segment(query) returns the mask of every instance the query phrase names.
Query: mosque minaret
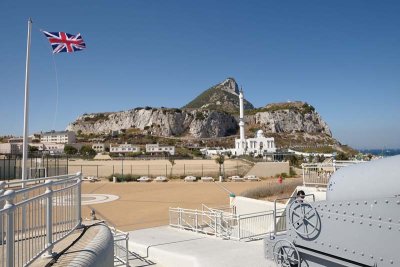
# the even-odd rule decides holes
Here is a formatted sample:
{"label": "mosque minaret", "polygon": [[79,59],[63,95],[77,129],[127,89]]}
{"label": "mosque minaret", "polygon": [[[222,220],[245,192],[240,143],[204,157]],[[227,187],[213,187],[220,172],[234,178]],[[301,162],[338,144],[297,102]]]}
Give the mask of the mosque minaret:
{"label": "mosque minaret", "polygon": [[266,153],[272,153],[276,152],[275,142],[273,137],[270,138],[264,137],[262,130],[258,130],[255,137],[246,139],[245,134],[244,111],[244,96],[242,88],[239,94],[239,99],[240,111],[239,118],[240,138],[235,140],[235,144],[234,153],[236,156],[248,154],[251,154],[255,156],[261,155],[262,157]]}

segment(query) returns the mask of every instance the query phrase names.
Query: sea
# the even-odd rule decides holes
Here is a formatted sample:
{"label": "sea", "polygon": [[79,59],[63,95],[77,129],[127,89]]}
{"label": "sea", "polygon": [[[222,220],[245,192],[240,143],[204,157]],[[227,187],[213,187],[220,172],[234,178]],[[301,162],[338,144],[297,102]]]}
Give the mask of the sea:
{"label": "sea", "polygon": [[400,154],[400,148],[393,149],[389,149],[383,148],[385,149],[360,149],[359,151],[364,154],[370,154],[380,156],[385,156],[383,157],[398,155]]}

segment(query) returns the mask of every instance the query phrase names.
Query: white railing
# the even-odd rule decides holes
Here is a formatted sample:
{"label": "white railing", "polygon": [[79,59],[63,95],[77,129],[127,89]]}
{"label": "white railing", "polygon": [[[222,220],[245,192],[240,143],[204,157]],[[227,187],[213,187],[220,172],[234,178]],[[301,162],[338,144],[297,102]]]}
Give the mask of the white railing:
{"label": "white railing", "polygon": [[311,186],[309,185],[326,187],[329,181],[330,176],[336,171],[340,168],[356,164],[362,163],[365,161],[337,161],[333,160],[332,162],[322,163],[302,163],[303,179],[303,185],[306,186]]}
{"label": "white railing", "polygon": [[115,228],[110,227],[111,232],[112,231],[114,239],[114,258],[117,262],[121,263],[127,267],[129,267],[129,251],[128,247],[129,237],[129,233],[123,232]]}
{"label": "white railing", "polygon": [[[78,227],[81,226],[81,173],[73,175],[66,175],[54,177],[34,179],[27,181],[16,181],[0,184],[0,207],[4,207],[0,210],[0,265],[9,267],[14,266],[27,266],[42,255],[51,257],[53,253],[52,250],[55,244],[67,236]],[[8,188],[7,192],[2,188]]]}
{"label": "white railing", "polygon": [[169,208],[169,225],[178,228],[206,234],[227,239],[232,239],[236,240],[249,239],[263,236],[273,231],[273,224],[274,220],[273,211],[259,212],[255,213],[236,215],[238,214],[231,213],[232,208],[220,210],[203,205],[201,210],[174,208]]}

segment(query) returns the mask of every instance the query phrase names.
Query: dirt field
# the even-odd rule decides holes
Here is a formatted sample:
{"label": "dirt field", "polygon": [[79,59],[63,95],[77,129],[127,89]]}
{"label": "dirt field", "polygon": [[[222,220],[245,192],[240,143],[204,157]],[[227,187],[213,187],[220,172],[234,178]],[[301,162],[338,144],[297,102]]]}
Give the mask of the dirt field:
{"label": "dirt field", "polygon": [[[95,209],[99,217],[106,220],[111,225],[125,231],[164,225],[168,225],[168,207],[175,207],[201,209],[202,202],[210,207],[230,204],[228,192],[219,187],[217,183],[207,183],[203,182],[187,183],[180,181],[170,181],[166,183],[157,183],[153,182],[149,183],[113,183],[104,181],[104,182],[89,183],[84,182],[82,188],[82,194],[109,194],[118,195],[120,198],[116,201],[88,206],[82,206],[82,218],[88,218],[91,208]],[[276,183],[275,179],[258,182],[226,182],[221,184],[226,188],[237,195],[250,188],[266,186],[272,183]]]}
{"label": "dirt field", "polygon": [[[68,165],[68,173],[82,172],[84,176],[92,176],[105,177],[115,173],[122,173],[122,169],[124,174],[142,175],[153,176],[153,177],[161,175],[168,176],[184,176],[188,175],[201,176],[217,176],[219,172],[219,165],[213,160],[175,160],[175,164],[173,168],[168,160],[122,160],[99,161],[93,160],[83,160],[69,160]],[[240,160],[225,160],[224,166],[226,176],[237,175],[244,175],[250,169],[250,165]]]}

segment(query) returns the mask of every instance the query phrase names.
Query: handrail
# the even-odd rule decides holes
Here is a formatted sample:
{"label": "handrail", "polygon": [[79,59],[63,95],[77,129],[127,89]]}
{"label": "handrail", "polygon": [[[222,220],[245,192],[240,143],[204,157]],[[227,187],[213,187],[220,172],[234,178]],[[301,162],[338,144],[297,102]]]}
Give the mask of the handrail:
{"label": "handrail", "polygon": [[[4,183],[0,184],[0,203],[5,206],[0,208],[0,235],[4,253],[0,259],[0,265],[9,267],[14,266],[27,266],[43,254],[52,258],[54,245],[64,239],[77,228],[81,226],[81,173],[76,174],[42,178],[23,181]],[[31,186],[27,187],[20,187],[16,190],[10,189],[4,192],[4,187],[12,188],[15,184],[26,185],[32,182]],[[4,235],[6,239],[4,244]]]}

